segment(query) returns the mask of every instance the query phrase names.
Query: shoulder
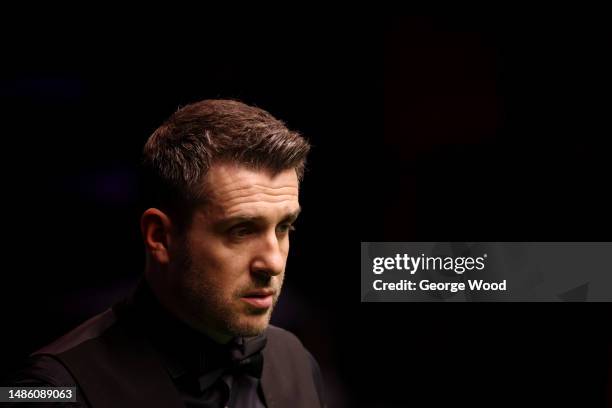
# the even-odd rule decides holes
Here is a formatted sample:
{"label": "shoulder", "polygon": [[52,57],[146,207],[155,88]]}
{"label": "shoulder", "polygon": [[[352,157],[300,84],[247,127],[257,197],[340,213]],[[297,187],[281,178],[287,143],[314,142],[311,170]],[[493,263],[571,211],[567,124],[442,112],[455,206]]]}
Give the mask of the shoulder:
{"label": "shoulder", "polygon": [[[60,407],[85,408],[89,406],[77,382],[66,367],[58,359],[51,355],[31,355],[27,360],[23,366],[10,380],[10,385],[14,387],[76,387],[76,402],[54,403],[51,406]],[[14,404],[17,406],[22,404]]]}
{"label": "shoulder", "polygon": [[57,359],[50,355],[32,355],[24,362],[23,366],[13,377],[11,383],[27,386],[27,385],[54,386],[73,386],[75,382],[66,367]]}
{"label": "shoulder", "polygon": [[57,355],[71,350],[82,345],[88,341],[94,339],[101,337],[104,333],[116,323],[116,317],[112,309],[109,309],[91,318],[58,339],[46,346],[36,351],[31,355]]}
{"label": "shoulder", "polygon": [[75,381],[69,370],[62,361],[61,354],[77,349],[88,342],[103,335],[115,322],[115,318],[113,313],[110,309],[95,316],[83,323],[58,339],[34,352],[24,361],[21,368],[13,377],[13,382],[17,384],[45,385],[54,386],[63,386],[74,385]]}

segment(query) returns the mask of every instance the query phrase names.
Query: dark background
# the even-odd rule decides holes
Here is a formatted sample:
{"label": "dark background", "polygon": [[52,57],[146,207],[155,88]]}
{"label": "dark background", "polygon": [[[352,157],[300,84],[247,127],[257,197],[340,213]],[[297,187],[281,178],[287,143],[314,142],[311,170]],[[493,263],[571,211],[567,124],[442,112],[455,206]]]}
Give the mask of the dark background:
{"label": "dark background", "polygon": [[503,18],[460,15],[354,19],[348,17],[298,21],[294,18],[252,22],[238,21],[171,27],[154,24],[82,26],[74,29],[52,24],[12,31],[5,38],[0,94],[3,120],[2,149],[3,278],[1,287],[2,349],[0,364],[3,376],[11,372],[23,357],[126,294],[142,271],[145,256],[138,229],[139,208],[137,171],[142,145],[154,129],[179,106],[204,98],[231,97],[263,107],[306,135],[314,145],[301,195],[302,213],[293,239],[285,291],[273,320],[296,333],[321,363],[332,407],[436,406],[441,404],[606,406],[608,389],[610,307],[606,304],[359,304],[356,259],[359,241],[609,241],[611,226],[609,189],[610,29],[596,18],[564,17]]}

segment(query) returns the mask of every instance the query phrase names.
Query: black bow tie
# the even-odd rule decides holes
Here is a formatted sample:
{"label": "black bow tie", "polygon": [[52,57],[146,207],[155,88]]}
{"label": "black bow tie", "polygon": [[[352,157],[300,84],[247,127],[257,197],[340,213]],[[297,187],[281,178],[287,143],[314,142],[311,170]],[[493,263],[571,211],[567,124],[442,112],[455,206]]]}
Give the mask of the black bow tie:
{"label": "black bow tie", "polygon": [[204,391],[217,381],[222,376],[227,374],[238,375],[244,374],[257,378],[261,378],[263,367],[263,356],[261,352],[266,344],[266,339],[265,335],[262,335],[245,339],[239,338],[228,345],[228,357],[222,366],[206,373],[198,378],[198,382],[201,391]]}

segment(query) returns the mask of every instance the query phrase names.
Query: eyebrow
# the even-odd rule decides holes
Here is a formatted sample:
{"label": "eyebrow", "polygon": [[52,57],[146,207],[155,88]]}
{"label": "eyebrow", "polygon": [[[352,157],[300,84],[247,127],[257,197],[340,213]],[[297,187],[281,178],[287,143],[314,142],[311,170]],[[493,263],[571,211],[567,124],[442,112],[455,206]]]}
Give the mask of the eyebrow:
{"label": "eyebrow", "polygon": [[[235,223],[248,223],[250,222],[255,223],[264,220],[265,218],[261,216],[241,215],[237,215],[222,220],[221,223],[225,225]],[[295,221],[298,217],[301,211],[301,207],[294,211],[289,213],[283,217],[282,222],[290,221],[291,222]]]}

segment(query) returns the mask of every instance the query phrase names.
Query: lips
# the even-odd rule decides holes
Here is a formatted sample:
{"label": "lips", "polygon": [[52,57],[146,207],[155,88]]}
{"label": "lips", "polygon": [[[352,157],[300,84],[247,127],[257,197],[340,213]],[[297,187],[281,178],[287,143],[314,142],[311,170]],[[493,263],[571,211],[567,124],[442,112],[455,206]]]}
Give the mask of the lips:
{"label": "lips", "polygon": [[257,290],[252,290],[247,292],[242,296],[246,297],[263,297],[273,295],[277,292],[273,289],[255,289]]}
{"label": "lips", "polygon": [[274,297],[275,291],[270,289],[263,289],[257,290],[250,291],[241,297],[242,300],[254,307],[259,308],[268,308],[272,306]]}

